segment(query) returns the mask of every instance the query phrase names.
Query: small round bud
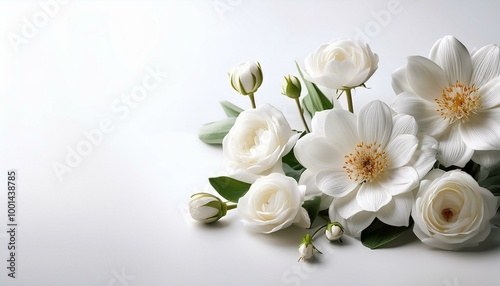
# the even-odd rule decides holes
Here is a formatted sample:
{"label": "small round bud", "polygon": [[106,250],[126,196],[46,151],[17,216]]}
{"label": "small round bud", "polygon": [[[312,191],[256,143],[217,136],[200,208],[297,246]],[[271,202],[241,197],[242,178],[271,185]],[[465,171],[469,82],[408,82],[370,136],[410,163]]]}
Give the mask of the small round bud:
{"label": "small round bud", "polygon": [[191,215],[194,219],[204,223],[211,223],[216,221],[226,215],[227,211],[227,205],[214,195],[207,193],[199,193],[192,195],[189,204],[189,210]]}
{"label": "small round bud", "polygon": [[298,250],[301,256],[300,255],[299,261],[301,260],[305,260],[309,259],[313,257],[314,246],[312,244],[312,238],[310,234],[306,234],[302,239],[302,241],[300,245],[299,246]]}
{"label": "small round bud", "polygon": [[231,69],[229,75],[232,87],[238,92],[243,95],[254,94],[261,85],[263,80],[263,76],[260,64],[252,62],[242,62]]}
{"label": "small round bud", "polygon": [[337,222],[332,222],[334,223],[328,223],[328,224],[325,230],[325,236],[326,236],[328,240],[333,241],[339,240],[342,236],[344,232],[344,230],[341,224]]}
{"label": "small round bud", "polygon": [[284,77],[284,81],[282,83],[281,89],[281,93],[286,96],[293,99],[296,99],[300,97],[301,89],[301,84],[298,78],[292,75],[288,75]]}

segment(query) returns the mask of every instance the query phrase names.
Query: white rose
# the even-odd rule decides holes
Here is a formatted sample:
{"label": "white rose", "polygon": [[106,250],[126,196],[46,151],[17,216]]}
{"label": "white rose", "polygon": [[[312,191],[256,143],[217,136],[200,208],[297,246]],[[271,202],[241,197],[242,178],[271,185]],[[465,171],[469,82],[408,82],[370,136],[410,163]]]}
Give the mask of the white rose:
{"label": "white rose", "polygon": [[491,230],[490,219],[494,216],[498,206],[497,198],[488,190],[479,186],[477,182],[467,173],[457,170],[446,172],[439,170],[433,170],[423,178],[412,211],[412,216],[415,222],[413,231],[422,242],[434,247],[451,250],[467,247],[476,246],[488,236]]}
{"label": "white rose", "polygon": [[255,93],[262,83],[263,79],[263,76],[260,64],[252,62],[242,62],[231,69],[229,75],[232,87],[238,92],[243,95],[246,95]]}
{"label": "white rose", "polygon": [[368,45],[359,41],[345,39],[333,41],[319,47],[317,51],[306,58],[304,64],[304,77],[308,80],[318,85],[333,89],[343,89],[356,87],[362,85],[371,77],[378,67],[378,55],[373,53]]}
{"label": "white rose", "polygon": [[245,226],[254,232],[271,233],[287,227],[295,223],[297,226],[306,228],[310,226],[310,220],[306,210],[302,206],[304,199],[304,186],[299,187],[294,179],[278,173],[274,173],[267,176],[257,179],[251,186],[247,193],[239,199],[237,208],[243,219],[242,220]]}
{"label": "white rose", "polygon": [[268,104],[259,106],[255,109],[249,109],[241,113],[236,120],[234,125],[223,140],[223,152],[226,169],[230,176],[236,179],[250,183],[256,180],[260,176],[269,174],[273,172],[282,172],[281,158],[291,150],[300,135],[292,130],[289,124],[282,113],[277,109]]}

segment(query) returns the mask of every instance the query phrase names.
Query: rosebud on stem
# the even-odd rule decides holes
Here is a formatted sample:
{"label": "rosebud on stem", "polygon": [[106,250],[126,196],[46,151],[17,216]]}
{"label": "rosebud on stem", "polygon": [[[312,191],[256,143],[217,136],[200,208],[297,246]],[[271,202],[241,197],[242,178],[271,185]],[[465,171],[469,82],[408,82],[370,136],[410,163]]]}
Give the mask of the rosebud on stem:
{"label": "rosebud on stem", "polygon": [[304,113],[299,100],[301,91],[301,84],[298,78],[295,76],[289,74],[289,75],[285,76],[281,88],[281,93],[286,96],[295,100],[301,119],[307,133],[311,132],[310,131],[308,127],[304,117]]}
{"label": "rosebud on stem", "polygon": [[189,204],[189,210],[191,215],[194,219],[204,223],[211,223],[216,221],[226,215],[227,211],[236,208],[237,204],[228,205],[217,197],[211,194],[207,193],[198,193],[193,195],[192,194]]}
{"label": "rosebud on stem", "polygon": [[325,236],[326,236],[328,240],[333,241],[339,240],[342,244],[342,242],[341,238],[344,232],[344,230],[342,226],[339,222],[330,222],[332,223],[328,223],[325,230]]}
{"label": "rosebud on stem", "polygon": [[251,101],[252,108],[256,108],[254,94],[261,85],[263,80],[263,76],[261,67],[259,63],[249,62],[243,62],[233,67],[229,73],[230,81],[233,88],[239,93],[243,95],[248,95]]}
{"label": "rosebud on stem", "polygon": [[300,257],[298,261],[308,260],[309,259],[313,257],[314,250],[315,251],[321,254],[322,254],[312,243],[312,237],[310,234],[306,234],[302,239],[302,241],[298,249],[301,256]]}

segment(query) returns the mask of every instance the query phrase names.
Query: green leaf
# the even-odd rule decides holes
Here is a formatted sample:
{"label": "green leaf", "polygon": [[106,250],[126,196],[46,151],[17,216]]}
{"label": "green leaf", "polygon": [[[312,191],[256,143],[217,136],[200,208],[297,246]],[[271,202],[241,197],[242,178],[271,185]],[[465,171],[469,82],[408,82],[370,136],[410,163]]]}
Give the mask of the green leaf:
{"label": "green leaf", "polygon": [[491,191],[494,195],[499,196],[500,194],[500,175],[493,175],[484,180],[479,182],[479,185]]}
{"label": "green leaf", "polygon": [[205,124],[200,128],[199,135],[199,139],[204,142],[208,144],[222,144],[223,139],[228,133],[234,124],[236,119],[235,117],[231,117],[218,121]]}
{"label": "green leaf", "polygon": [[309,107],[313,110],[307,109],[307,104],[304,104],[307,110],[314,115],[315,112],[321,111],[333,108],[333,104],[321,91],[315,84],[305,79],[298,63],[296,63],[297,68],[300,75],[305,84],[308,91],[308,96],[310,96],[311,105],[313,105]]}
{"label": "green leaf", "polygon": [[306,168],[299,169],[295,169],[293,168],[289,165],[285,163],[283,163],[282,166],[283,166],[283,170],[286,176],[294,178],[297,182],[298,182],[302,173],[305,169]]}
{"label": "green leaf", "polygon": [[372,223],[372,224],[362,231],[361,236],[361,241],[363,245],[369,248],[374,249],[378,248],[400,236],[403,232],[411,228],[413,224],[412,218],[410,218],[409,226],[405,227],[397,227],[388,225],[382,222],[376,218]]}
{"label": "green leaf", "polygon": [[310,219],[311,225],[312,225],[318,214],[320,206],[321,201],[321,197],[319,196],[316,197],[310,200],[305,201],[302,206],[308,213]]}
{"label": "green leaf", "polygon": [[238,202],[238,199],[245,195],[250,188],[251,184],[247,183],[225,176],[219,177],[213,177],[208,179],[213,188],[223,197],[229,201],[236,203]]}
{"label": "green leaf", "polygon": [[312,117],[315,112],[314,109],[311,97],[308,93],[302,100],[302,104],[303,108],[307,111],[310,116]]}
{"label": "green leaf", "polygon": [[221,101],[220,103],[225,113],[228,117],[238,117],[239,114],[245,110],[235,105],[230,102],[226,101]]}
{"label": "green leaf", "polygon": [[[294,154],[294,149],[292,148],[290,152],[284,156],[283,155],[282,161],[283,163],[288,165],[290,167],[295,170],[300,170],[304,169],[304,168],[297,159]],[[301,138],[305,133],[304,131],[299,138]]]}

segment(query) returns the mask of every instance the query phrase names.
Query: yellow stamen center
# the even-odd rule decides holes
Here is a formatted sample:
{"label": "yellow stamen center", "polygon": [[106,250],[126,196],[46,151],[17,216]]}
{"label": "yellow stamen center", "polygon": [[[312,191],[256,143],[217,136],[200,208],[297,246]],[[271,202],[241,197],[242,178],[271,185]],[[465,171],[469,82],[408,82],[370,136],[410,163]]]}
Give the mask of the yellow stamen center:
{"label": "yellow stamen center", "polygon": [[442,98],[434,99],[438,106],[437,112],[438,111],[443,119],[448,120],[451,125],[460,119],[464,123],[468,121],[470,116],[477,113],[481,107],[480,100],[480,96],[477,91],[478,90],[473,83],[471,86],[460,83],[457,81],[455,84],[443,89],[441,97]]}
{"label": "yellow stamen center", "polygon": [[388,166],[388,160],[385,151],[381,149],[381,145],[376,143],[366,144],[362,142],[356,146],[354,152],[344,156],[345,160],[343,168],[346,170],[349,179],[356,181],[367,182],[373,181],[377,176],[383,173]]}

